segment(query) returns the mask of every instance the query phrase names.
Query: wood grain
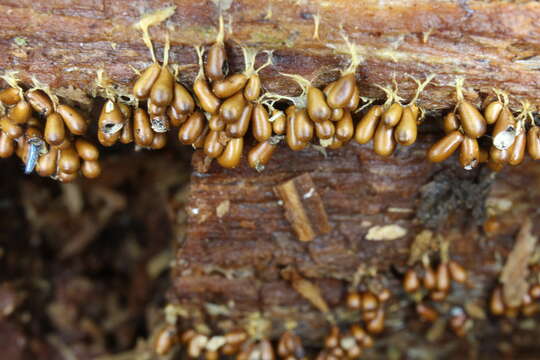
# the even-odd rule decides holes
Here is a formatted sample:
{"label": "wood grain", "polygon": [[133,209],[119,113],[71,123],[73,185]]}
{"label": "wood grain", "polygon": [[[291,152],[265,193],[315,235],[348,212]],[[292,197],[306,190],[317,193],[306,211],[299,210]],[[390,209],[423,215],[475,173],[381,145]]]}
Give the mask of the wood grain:
{"label": "wood grain", "polygon": [[[233,70],[243,70],[243,60],[239,46],[253,46],[261,50],[274,50],[274,66],[261,71],[263,84],[268,90],[288,95],[298,93],[299,89],[290,79],[278,76],[279,72],[296,73],[315,80],[317,86],[338,78],[337,70],[346,66],[348,59],[344,53],[343,33],[356,44],[363,61],[356,74],[363,96],[381,98],[385,95],[374,85],[389,86],[394,78],[399,85],[399,94],[406,99],[412,99],[416,86],[409,76],[422,80],[429,74],[437,75],[421,96],[420,103],[430,110],[448,108],[454,104],[454,83],[457,76],[466,77],[466,96],[472,100],[479,100],[478,96],[490,93],[493,87],[504,89],[514,96],[514,105],[520,99],[528,99],[535,104],[540,104],[540,26],[537,20],[540,15],[540,3],[532,1],[389,1],[381,2],[368,0],[310,1],[275,0],[264,4],[251,0],[222,1],[227,33],[226,37]],[[18,70],[27,86],[32,75],[54,88],[62,95],[80,101],[89,101],[85,96],[95,91],[95,71],[101,68],[125,90],[136,77],[130,66],[140,70],[151,63],[150,55],[134,25],[143,13],[174,4],[177,12],[164,24],[150,29],[160,58],[167,28],[171,36],[171,63],[186,65],[197,63],[193,45],[210,44],[215,37],[219,11],[213,2],[180,0],[165,3],[159,0],[126,2],[118,0],[68,1],[17,1],[7,0],[0,7],[0,70]],[[189,85],[196,74],[196,65],[182,70],[181,79]],[[313,39],[315,16],[320,18],[319,39]]]}
{"label": "wood grain", "polygon": [[[328,151],[327,158],[314,148],[292,153],[282,145],[261,175],[246,166],[227,171],[212,163],[206,173],[193,173],[188,209],[189,225],[187,238],[177,256],[173,277],[174,288],[170,300],[196,313],[198,309],[204,313],[204,323],[211,324],[217,332],[227,331],[232,324],[244,324],[256,312],[272,323],[270,336],[275,338],[283,331],[288,320],[297,323],[296,331],[307,343],[319,343],[329,329],[327,319],[280,276],[282,269],[291,268],[320,288],[323,298],[341,325],[359,320],[344,308],[345,295],[361,269],[372,270],[377,276],[367,278],[368,283],[386,286],[391,290],[393,309],[387,316],[386,340],[407,328],[421,338],[423,334],[414,324],[419,320],[413,314],[413,301],[402,291],[401,282],[414,238],[428,227],[436,238],[450,242],[450,258],[462,264],[469,273],[471,287],[454,287],[447,302],[464,307],[475,305],[487,311],[486,302],[504,264],[504,259],[513,247],[514,239],[523,218],[531,214],[540,198],[540,166],[530,161],[494,175],[485,169],[466,171],[458,168],[456,156],[441,164],[429,164],[424,159],[426,147],[434,140],[429,136],[412,147],[400,147],[393,157],[383,158],[373,153],[370,145],[351,144],[337,151]],[[300,242],[278,203],[279,198],[273,193],[273,187],[304,172],[310,174],[324,205],[332,231],[309,242]],[[405,234],[395,239],[380,234],[381,240],[367,239],[371,228],[388,229],[388,225],[399,226]],[[499,333],[498,323],[474,319],[479,324],[477,336],[489,333]],[[219,315],[205,312],[205,304],[221,304],[231,322],[223,321]],[[486,218],[501,224],[495,232],[485,232],[482,226]],[[229,202],[228,212],[219,218],[215,209],[225,201]],[[436,213],[435,217],[421,216],[419,210]],[[190,315],[186,321],[201,321]],[[195,156],[194,162],[202,161],[203,157]],[[538,223],[536,212],[531,222]],[[434,260],[438,256],[436,251],[431,253]]]}

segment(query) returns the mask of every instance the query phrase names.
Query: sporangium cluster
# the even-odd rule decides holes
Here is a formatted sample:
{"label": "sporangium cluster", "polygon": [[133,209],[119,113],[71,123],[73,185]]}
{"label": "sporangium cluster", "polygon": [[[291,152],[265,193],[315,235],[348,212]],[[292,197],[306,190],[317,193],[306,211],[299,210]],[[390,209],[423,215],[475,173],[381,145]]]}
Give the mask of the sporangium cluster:
{"label": "sporangium cluster", "polygon": [[163,356],[168,354],[176,347],[181,347],[185,352],[188,358],[197,359],[216,360],[224,356],[231,356],[236,354],[240,351],[240,347],[248,340],[248,334],[243,330],[233,330],[223,335],[209,336],[198,332],[193,329],[189,329],[180,333],[175,325],[168,324],[160,329],[153,341],[153,349],[157,355]]}
{"label": "sporangium cluster", "polygon": [[361,312],[362,321],[365,323],[365,327],[368,332],[373,335],[383,332],[384,328],[385,311],[384,310],[384,303],[388,301],[391,295],[388,289],[384,289],[377,294],[376,294],[369,290],[361,291],[351,291],[347,294],[346,301],[346,305],[350,310],[359,311]]}
{"label": "sporangium cluster", "polygon": [[368,333],[358,324],[352,324],[347,330],[342,332],[338,326],[332,326],[329,333],[324,340],[324,347],[315,358],[317,360],[333,360],[358,359],[362,356],[364,349],[371,348],[374,344],[373,337]]}
{"label": "sporangium cluster", "polygon": [[[191,124],[202,124],[201,114],[195,111],[195,101],[189,92],[176,78],[169,65],[169,59],[170,43],[169,38],[167,34],[163,55],[162,65],[157,61],[148,31],[149,26],[159,23],[172,15],[174,8],[168,8],[148,15],[142,18],[138,25],[143,34],[143,40],[150,51],[153,60],[152,64],[145,68],[133,85],[132,94],[135,99],[135,109],[131,120],[131,111],[126,111],[125,107],[120,106],[121,113],[124,114],[124,126],[122,132],[118,131],[118,136],[122,143],[129,143],[133,142],[139,147],[157,150],[163,148],[167,142],[167,132],[173,127],[178,127],[187,121]],[[146,101],[146,109],[138,106]]]}
{"label": "sporangium cluster", "polygon": [[252,339],[245,330],[239,329],[232,330],[222,335],[216,335],[212,336],[201,333],[193,329],[189,329],[179,334],[174,326],[169,325],[161,330],[154,341],[154,351],[159,355],[167,355],[175,346],[179,345],[189,359],[194,359],[217,360],[226,357],[242,360],[257,359],[266,359],[271,360],[276,358],[276,351],[281,359],[297,360],[301,360],[305,359],[305,353],[299,337],[290,331],[284,332],[275,349],[271,341],[265,338],[257,339]]}
{"label": "sporangium cluster", "polygon": [[538,301],[540,298],[540,284],[535,284],[530,286],[524,295],[519,305],[512,305],[507,303],[504,299],[501,286],[498,286],[492,291],[489,302],[489,308],[491,313],[496,316],[503,316],[509,318],[517,318],[520,314],[526,317],[529,317],[537,313],[540,309],[540,305]]}
{"label": "sporangium cluster", "polygon": [[[97,139],[102,146],[134,143],[137,149],[160,149],[167,145],[169,131],[176,129],[179,142],[203,150],[209,163],[213,158],[223,168],[235,168],[241,164],[245,148],[249,148],[247,155],[247,164],[258,171],[264,171],[282,140],[293,151],[303,150],[316,143],[326,149],[338,149],[353,140],[362,145],[373,141],[373,151],[380,156],[391,156],[398,146],[412,146],[418,138],[418,128],[426,112],[418,104],[418,98],[435,75],[429,75],[423,83],[413,78],[417,85],[416,95],[408,102],[399,96],[395,78],[393,88],[378,86],[387,94],[384,104],[373,104],[374,100],[363,97],[355,75],[362,62],[361,51],[343,34],[344,46],[332,45],[339,53],[346,54],[349,61],[336,80],[320,87],[298,74],[280,74],[296,81],[302,90],[299,96],[291,97],[265,91],[258,72],[274,63],[272,51],[259,51],[243,45],[244,70],[230,74],[223,17],[220,13],[216,38],[208,48],[196,46],[197,64],[182,65],[169,64],[170,42],[167,29],[162,62],[157,61],[148,28],[167,20],[176,11],[172,6],[143,16],[135,26],[142,31],[142,39],[150,51],[152,62],[137,74],[130,93],[123,95],[101,69],[97,73],[96,85],[106,99],[97,121]],[[80,171],[85,177],[94,178],[102,172],[98,161],[99,151],[86,137],[89,123],[74,107],[60,103],[50,89],[36,81],[33,88],[23,91],[13,73],[8,72],[2,77],[10,86],[0,92],[0,157],[18,156],[24,161],[26,174],[36,169],[41,176],[49,176],[64,182],[74,180]],[[533,109],[526,100],[516,118],[509,107],[508,94],[494,88],[495,97],[487,98],[481,110],[463,96],[463,77],[456,81],[456,107],[444,117],[443,126],[446,135],[427,150],[427,159],[432,162],[443,162],[459,149],[459,163],[465,169],[470,170],[485,162],[493,171],[500,171],[505,164],[516,165],[522,163],[527,149],[531,159],[540,159],[540,129],[534,121]],[[183,84],[178,80],[182,68],[198,66],[198,72],[192,85]],[[255,66],[259,54],[267,57],[259,67]],[[481,148],[489,142],[489,149]]]}
{"label": "sporangium cluster", "polygon": [[[522,108],[516,119],[508,106],[508,95],[502,91],[494,89],[497,100],[488,102],[482,112],[463,97],[463,79],[459,78],[456,83],[457,104],[454,111],[446,114],[443,120],[443,128],[446,134],[429,149],[427,155],[429,162],[441,162],[447,159],[459,148],[459,162],[464,169],[470,170],[476,167],[481,163],[487,163],[490,169],[494,171],[499,171],[507,164],[514,166],[518,165],[524,160],[526,148],[531,158],[535,160],[540,158],[540,131],[535,123],[530,104],[526,101],[522,103]],[[488,138],[491,143],[488,149],[482,149],[478,141],[483,137]],[[530,125],[527,131],[527,119]]]}
{"label": "sporangium cluster", "polygon": [[88,121],[74,108],[66,104],[62,104],[47,86],[40,83],[37,79],[33,79],[34,86],[26,91],[20,88],[16,73],[8,72],[2,78],[11,86],[0,92],[0,157],[7,158],[15,154],[25,163],[24,172],[28,175],[35,170],[40,176],[53,178],[63,182],[68,182],[74,180],[80,172],[87,178],[94,178],[100,175],[101,167],[98,160],[99,156],[99,150],[92,142],[84,138],[88,128]]}
{"label": "sporangium cluster", "polygon": [[[310,358],[299,336],[291,329],[286,329],[274,343],[265,337],[252,337],[244,329],[235,329],[220,335],[205,335],[193,329],[189,329],[179,333],[175,326],[167,325],[158,332],[153,342],[153,350],[160,356],[168,355],[175,347],[179,347],[187,358],[194,359],[216,360],[223,358],[233,358],[239,360],[249,360],[253,359],[268,360],[280,359],[285,360],[305,360]],[[314,357],[321,360],[338,359],[359,359],[364,349],[371,348],[374,344],[372,336],[357,324],[351,326],[347,331],[343,332],[336,326],[332,326],[324,341],[324,348]]]}
{"label": "sporangium cluster", "polygon": [[409,294],[416,304],[415,309],[421,320],[431,323],[435,322],[439,317],[444,316],[448,318],[448,324],[451,330],[457,335],[461,337],[465,335],[472,325],[471,321],[461,305],[452,305],[449,311],[445,311],[444,307],[437,305],[446,299],[452,289],[454,283],[462,286],[467,283],[467,272],[465,268],[457,262],[443,257],[438,265],[434,268],[424,256],[420,272],[411,267],[407,269],[404,275],[402,284],[405,292]]}
{"label": "sporangium cluster", "polygon": [[387,95],[387,101],[382,105],[375,105],[371,107],[358,123],[356,127],[355,140],[362,145],[373,139],[373,149],[376,154],[383,156],[390,156],[394,151],[397,144],[404,146],[410,146],[416,142],[418,131],[418,125],[422,119],[420,107],[416,103],[421,92],[433,78],[434,76],[430,75],[423,84],[412,78],[418,85],[417,91],[414,97],[408,104],[404,105],[401,103],[402,99],[397,94],[397,83],[393,90],[386,88],[380,87]]}

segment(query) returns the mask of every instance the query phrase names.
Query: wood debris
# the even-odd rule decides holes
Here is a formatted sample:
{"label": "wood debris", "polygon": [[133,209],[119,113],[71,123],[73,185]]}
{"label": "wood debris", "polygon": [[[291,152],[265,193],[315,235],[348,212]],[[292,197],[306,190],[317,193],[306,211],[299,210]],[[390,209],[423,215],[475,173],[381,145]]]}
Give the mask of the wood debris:
{"label": "wood debris", "polygon": [[230,206],[230,201],[228,200],[223,200],[216,208],[216,215],[218,218],[222,218],[224,216],[229,212]]}
{"label": "wood debris", "polygon": [[204,174],[208,172],[209,171],[213,161],[213,159],[206,156],[203,151],[195,151],[192,157],[192,165],[196,173]]}
{"label": "wood debris", "polygon": [[537,242],[537,237],[533,236],[531,232],[532,228],[532,223],[530,218],[526,218],[522,225],[518,234],[513,248],[508,257],[505,265],[500,276],[500,280],[503,285],[502,289],[504,302],[511,307],[516,307],[521,305],[523,297],[527,292],[529,286],[526,280],[529,272],[528,268],[529,260],[533,253]]}
{"label": "wood debris", "polygon": [[[90,197],[89,202],[95,204],[99,204],[99,212],[87,212],[80,215],[81,222],[77,231],[71,238],[71,240],[65,244],[60,252],[60,258],[64,259],[69,258],[78,254],[85,250],[93,241],[97,239],[99,234],[111,220],[114,215],[126,207],[127,201],[125,197],[120,193],[105,187],[96,186],[89,195]],[[71,199],[78,197],[74,195],[78,192],[70,192],[69,198]],[[82,205],[71,205],[72,208],[82,207]],[[75,200],[82,203],[81,199]]]}
{"label": "wood debris", "polygon": [[317,235],[329,233],[331,228],[328,222],[328,218],[323,204],[309,173],[305,173],[288,181],[274,187],[274,192],[283,202],[286,219],[290,222],[300,241],[312,241]]}
{"label": "wood debris", "polygon": [[366,236],[366,240],[375,241],[395,240],[404,236],[407,234],[407,229],[403,228],[403,227],[396,224],[389,224],[391,225],[379,226],[374,226],[370,228]]}
{"label": "wood debris", "polygon": [[438,242],[434,235],[432,231],[428,230],[424,230],[417,234],[410,248],[410,253],[408,261],[408,264],[411,265],[422,259],[423,255],[430,251],[438,250]]}
{"label": "wood debris", "polygon": [[281,273],[282,277],[291,282],[292,287],[301,295],[309,301],[318,309],[324,313],[329,313],[329,308],[326,302],[322,296],[320,289],[317,285],[302,277],[296,270],[288,268],[289,269],[284,269]]}

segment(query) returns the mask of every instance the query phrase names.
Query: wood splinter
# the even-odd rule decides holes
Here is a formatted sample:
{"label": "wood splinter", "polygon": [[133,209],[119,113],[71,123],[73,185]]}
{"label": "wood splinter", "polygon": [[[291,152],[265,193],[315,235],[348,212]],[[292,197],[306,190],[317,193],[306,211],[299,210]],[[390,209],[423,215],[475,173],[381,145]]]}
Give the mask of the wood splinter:
{"label": "wood splinter", "polygon": [[287,268],[281,271],[281,276],[285,279],[291,282],[291,286],[303,297],[308,300],[311,304],[324,313],[329,313],[329,307],[321,293],[321,289],[314,283],[304,278],[294,269],[290,268]]}
{"label": "wood splinter", "polygon": [[512,307],[516,307],[521,305],[523,297],[527,292],[529,286],[526,280],[529,272],[528,268],[529,260],[533,253],[537,242],[537,237],[532,235],[532,222],[530,218],[526,218],[523,223],[518,234],[513,248],[507,259],[506,263],[501,273],[500,280],[503,285],[502,292],[505,303]]}
{"label": "wood splinter", "polygon": [[317,235],[329,233],[331,229],[324,206],[309,173],[305,173],[274,187],[274,192],[283,202],[286,219],[290,222],[300,241],[312,241]]}

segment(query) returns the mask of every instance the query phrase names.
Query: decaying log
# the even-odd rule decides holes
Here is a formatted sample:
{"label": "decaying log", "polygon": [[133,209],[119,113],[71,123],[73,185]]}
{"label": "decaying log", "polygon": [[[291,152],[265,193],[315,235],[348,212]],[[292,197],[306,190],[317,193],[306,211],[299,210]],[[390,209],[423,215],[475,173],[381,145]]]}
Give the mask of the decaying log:
{"label": "decaying log", "polygon": [[[174,290],[171,298],[174,303],[196,315],[182,320],[211,326],[216,332],[226,331],[236,324],[246,324],[257,313],[271,323],[268,336],[277,337],[291,320],[298,326],[294,329],[308,343],[319,344],[328,329],[327,318],[280,275],[283,268],[290,268],[318,287],[336,320],[342,324],[358,320],[345,310],[344,299],[347,290],[360,274],[373,280],[371,286],[387,286],[393,294],[393,310],[387,314],[387,331],[383,337],[383,345],[403,334],[402,330],[417,331],[416,336],[427,333],[410,314],[415,304],[403,292],[400,279],[407,266],[414,239],[423,236],[416,244],[427,243],[427,249],[418,251],[437,256],[437,241],[449,242],[449,257],[463,265],[469,273],[469,285],[450,294],[448,303],[464,308],[474,320],[475,336],[502,336],[498,324],[489,315],[487,299],[497,280],[523,219],[530,215],[533,225],[538,224],[539,216],[533,211],[540,196],[540,167],[530,161],[497,174],[480,169],[467,171],[445,164],[429,164],[424,159],[426,149],[431,139],[427,138],[411,148],[399,148],[393,157],[383,158],[373,154],[371,147],[350,144],[342,149],[322,154],[316,147],[292,153],[283,146],[261,175],[246,167],[226,171],[213,164],[207,173],[194,173],[192,177],[188,237],[178,254],[173,276]],[[301,242],[286,218],[272,187],[306,173],[310,174],[326,210],[332,230],[310,242]],[[225,201],[229,203],[227,213],[217,217],[216,208]],[[459,338],[444,338],[455,346],[465,345]],[[397,345],[403,351],[419,339]],[[194,162],[204,161],[204,156],[195,153]],[[425,216],[421,211],[438,213],[434,218]],[[498,227],[481,226],[496,223]]]}
{"label": "decaying log", "polygon": [[[432,73],[437,76],[420,97],[420,104],[429,109],[448,108],[455,103],[453,86],[457,76],[466,77],[466,95],[472,100],[479,100],[478,95],[489,94],[494,87],[504,89],[519,99],[528,99],[535,104],[540,104],[539,48],[540,44],[540,4],[533,1],[444,1],[414,0],[382,2],[366,0],[316,1],[281,0],[263,3],[251,0],[223,0],[221,5],[226,23],[227,39],[233,70],[243,69],[243,61],[239,46],[251,46],[264,50],[274,50],[274,65],[261,71],[263,83],[268,90],[287,95],[298,93],[298,88],[291,79],[278,76],[278,72],[300,74],[308,78],[316,78],[315,85],[325,84],[338,77],[337,69],[348,64],[342,34],[346,34],[356,46],[363,61],[356,74],[364,96],[381,98],[384,94],[375,85],[391,85],[394,78],[399,85],[400,95],[406,99],[413,98],[416,85],[409,76],[421,79]],[[125,91],[136,76],[131,67],[141,70],[151,62],[150,54],[142,41],[140,32],[133,27],[142,14],[174,4],[177,10],[165,25],[150,28],[160,58],[167,30],[171,37],[171,63],[183,65],[196,64],[196,55],[192,45],[209,44],[215,39],[219,13],[218,7],[211,1],[176,0],[172,2],[138,0],[134,1],[3,1],[0,9],[0,70],[19,70],[21,77],[28,86],[32,76],[49,85],[61,95],[81,102],[89,102],[87,95],[95,91],[96,69],[103,69]],[[194,66],[182,69],[182,80],[191,83],[198,69]]]}

